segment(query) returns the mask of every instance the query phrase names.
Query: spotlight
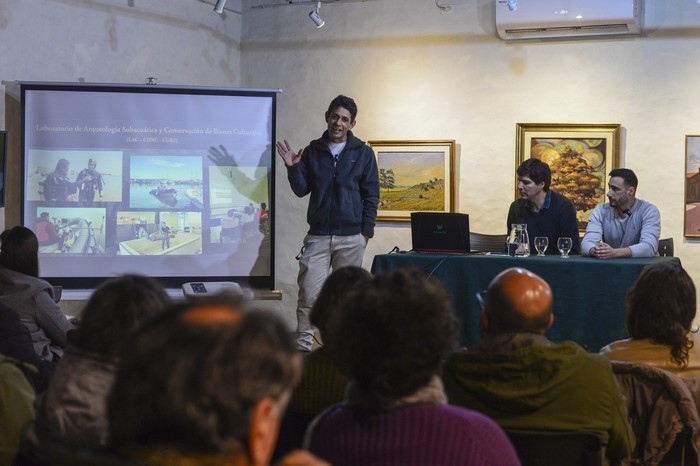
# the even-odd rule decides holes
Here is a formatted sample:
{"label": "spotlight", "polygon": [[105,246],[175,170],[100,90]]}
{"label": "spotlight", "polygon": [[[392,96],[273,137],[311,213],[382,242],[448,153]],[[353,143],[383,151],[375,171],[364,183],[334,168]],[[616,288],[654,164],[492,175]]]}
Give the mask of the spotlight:
{"label": "spotlight", "polygon": [[510,11],[516,11],[518,8],[518,0],[507,0],[507,5]]}
{"label": "spotlight", "polygon": [[226,1],[227,0],[217,0],[214,10],[217,13],[222,14],[223,12]]}
{"label": "spotlight", "polygon": [[309,13],[309,16],[314,23],[315,23],[317,28],[322,28],[320,27],[324,26],[325,22],[319,15],[319,11],[321,4],[320,0],[319,2],[318,0],[315,10]]}

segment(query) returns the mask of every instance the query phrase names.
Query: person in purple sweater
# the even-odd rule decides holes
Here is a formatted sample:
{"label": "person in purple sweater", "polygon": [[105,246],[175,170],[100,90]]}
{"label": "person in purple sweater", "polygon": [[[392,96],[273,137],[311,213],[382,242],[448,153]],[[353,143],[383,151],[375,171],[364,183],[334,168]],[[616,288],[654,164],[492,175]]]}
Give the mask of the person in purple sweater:
{"label": "person in purple sweater", "polygon": [[340,366],[350,381],[344,402],[330,408],[316,418],[307,433],[305,444],[312,453],[336,466],[352,465],[411,466],[468,465],[473,466],[508,466],[520,464],[512,445],[500,427],[488,417],[466,409],[448,405],[438,373],[443,355],[454,349],[458,325],[446,293],[440,285],[430,281],[418,271],[398,270],[390,274],[378,276],[352,292],[328,322],[328,347],[332,357]]}

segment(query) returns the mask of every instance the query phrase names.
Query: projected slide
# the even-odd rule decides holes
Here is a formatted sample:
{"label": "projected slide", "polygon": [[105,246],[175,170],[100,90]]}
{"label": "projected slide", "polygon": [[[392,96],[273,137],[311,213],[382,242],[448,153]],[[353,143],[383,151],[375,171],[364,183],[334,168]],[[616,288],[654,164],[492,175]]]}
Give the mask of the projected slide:
{"label": "projected slide", "polygon": [[63,85],[43,83],[21,83],[23,114],[23,224],[34,230],[40,240],[40,265],[42,276],[69,287],[88,287],[102,279],[125,273],[141,273],[159,278],[175,287],[189,280],[249,280],[253,286],[273,287],[272,227],[274,223],[272,150],[275,96],[273,92],[146,86]]}

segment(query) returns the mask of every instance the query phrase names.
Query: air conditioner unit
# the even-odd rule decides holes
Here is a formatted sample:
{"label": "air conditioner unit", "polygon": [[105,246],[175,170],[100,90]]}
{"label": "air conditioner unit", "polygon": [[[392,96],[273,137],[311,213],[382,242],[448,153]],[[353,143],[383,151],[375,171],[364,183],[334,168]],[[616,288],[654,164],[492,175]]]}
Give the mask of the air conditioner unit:
{"label": "air conditioner unit", "polygon": [[643,0],[495,0],[496,11],[495,15],[497,33],[501,39],[510,40],[561,38],[589,36],[642,34]]}

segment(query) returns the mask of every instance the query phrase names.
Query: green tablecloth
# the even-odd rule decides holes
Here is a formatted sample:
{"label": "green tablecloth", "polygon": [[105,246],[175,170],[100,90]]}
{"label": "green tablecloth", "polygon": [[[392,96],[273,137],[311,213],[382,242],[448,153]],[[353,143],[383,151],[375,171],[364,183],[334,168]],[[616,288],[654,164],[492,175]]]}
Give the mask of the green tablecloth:
{"label": "green tablecloth", "polygon": [[553,341],[573,340],[595,352],[612,341],[628,337],[624,325],[625,304],[624,299],[626,292],[646,265],[661,262],[680,262],[679,258],[671,257],[601,260],[578,256],[563,259],[557,256],[518,258],[494,255],[454,255],[406,253],[379,255],[375,256],[372,267],[373,273],[387,272],[399,268],[417,268],[438,279],[444,284],[452,298],[456,313],[461,322],[460,343],[469,348],[474,348],[480,340],[480,308],[475,296],[478,291],[486,289],[489,283],[496,274],[509,267],[524,267],[539,275],[547,281],[553,289],[555,322],[546,335]]}

